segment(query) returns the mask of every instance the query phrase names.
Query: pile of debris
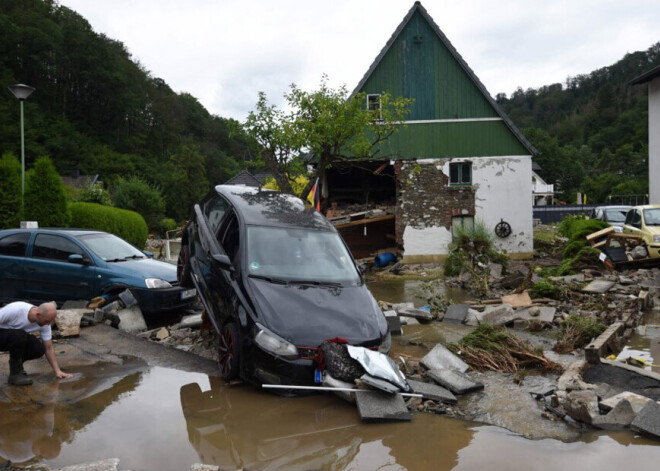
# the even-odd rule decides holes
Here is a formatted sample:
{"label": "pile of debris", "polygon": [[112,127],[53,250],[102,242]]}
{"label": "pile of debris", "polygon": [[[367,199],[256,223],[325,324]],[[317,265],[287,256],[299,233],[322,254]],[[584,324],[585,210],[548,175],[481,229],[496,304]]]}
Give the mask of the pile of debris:
{"label": "pile of debris", "polygon": [[192,353],[211,360],[217,361],[217,349],[218,341],[216,332],[205,318],[205,311],[183,316],[180,322],[167,326],[160,327],[139,333],[138,337],[144,338],[168,346]]}

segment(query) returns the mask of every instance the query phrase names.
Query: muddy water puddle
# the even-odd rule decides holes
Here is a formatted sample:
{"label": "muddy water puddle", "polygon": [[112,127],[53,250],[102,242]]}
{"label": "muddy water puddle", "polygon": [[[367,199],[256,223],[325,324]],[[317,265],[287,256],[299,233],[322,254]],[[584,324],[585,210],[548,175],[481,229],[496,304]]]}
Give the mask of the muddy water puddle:
{"label": "muddy water puddle", "polygon": [[660,373],[660,312],[655,311],[646,315],[641,324],[637,327],[635,332],[627,344],[618,356],[617,359],[624,361],[629,358],[639,359],[646,363],[645,369],[656,373]]}
{"label": "muddy water puddle", "polygon": [[360,421],[355,407],[332,395],[318,395],[299,398],[278,397],[249,386],[229,388],[216,378],[164,368],[148,368],[138,360],[121,365],[106,365],[78,370],[72,381],[38,383],[34,389],[9,388],[0,399],[0,457],[27,464],[42,458],[53,468],[112,457],[120,457],[120,469],[147,470],[186,470],[195,462],[214,464],[223,469],[415,469],[557,469],[580,466],[584,469],[622,469],[625,464],[636,463],[635,469],[656,469],[660,448],[656,443],[633,437],[630,433],[584,436],[581,442],[566,443],[556,440],[527,440],[502,428],[479,425],[430,414],[415,414],[409,423],[366,424]]}

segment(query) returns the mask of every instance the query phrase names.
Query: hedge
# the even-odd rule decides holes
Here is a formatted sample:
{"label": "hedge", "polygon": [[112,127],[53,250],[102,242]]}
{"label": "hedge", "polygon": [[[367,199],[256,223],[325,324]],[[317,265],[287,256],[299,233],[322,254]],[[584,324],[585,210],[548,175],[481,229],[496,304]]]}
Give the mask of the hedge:
{"label": "hedge", "polygon": [[114,234],[130,243],[140,249],[144,248],[148,235],[148,227],[143,217],[139,214],[133,211],[116,208],[93,203],[87,203],[79,202],[70,204],[70,208],[72,216],[71,227],[89,229],[101,230]]}

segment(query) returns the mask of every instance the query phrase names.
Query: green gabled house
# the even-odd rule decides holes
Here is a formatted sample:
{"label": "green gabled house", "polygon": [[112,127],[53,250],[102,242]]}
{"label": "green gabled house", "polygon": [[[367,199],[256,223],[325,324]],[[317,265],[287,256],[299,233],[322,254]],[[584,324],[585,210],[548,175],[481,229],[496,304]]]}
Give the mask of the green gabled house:
{"label": "green gabled house", "polygon": [[357,86],[354,93],[365,92],[369,109],[378,109],[381,93],[414,98],[414,103],[404,127],[380,148],[381,161],[339,166],[327,174],[328,200],[375,204],[393,204],[395,216],[389,227],[382,226],[369,235],[365,225],[363,242],[358,234],[348,234],[347,243],[364,253],[377,233],[389,231],[403,252],[405,262],[440,261],[447,255],[455,228],[481,219],[492,231],[500,223],[496,244],[516,258],[532,256],[532,156],[537,152],[496,103],[420,2],[416,1]]}

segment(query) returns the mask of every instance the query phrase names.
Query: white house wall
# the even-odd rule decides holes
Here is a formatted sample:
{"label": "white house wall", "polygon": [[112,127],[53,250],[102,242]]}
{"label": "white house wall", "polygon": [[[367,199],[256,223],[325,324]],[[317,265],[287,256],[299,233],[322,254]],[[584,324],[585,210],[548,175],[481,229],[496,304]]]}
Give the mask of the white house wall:
{"label": "white house wall", "polygon": [[650,204],[660,204],[660,77],[649,82],[649,115],[648,119],[649,131],[649,200]]}

